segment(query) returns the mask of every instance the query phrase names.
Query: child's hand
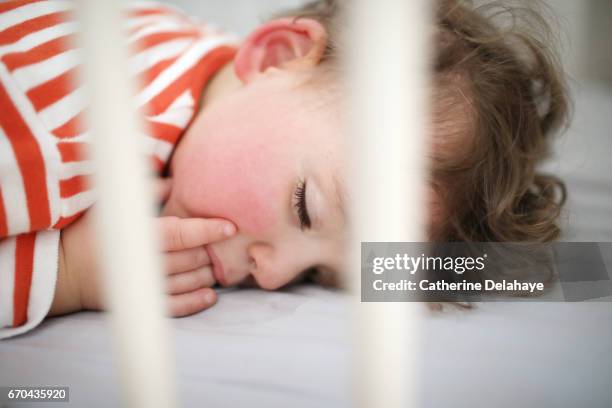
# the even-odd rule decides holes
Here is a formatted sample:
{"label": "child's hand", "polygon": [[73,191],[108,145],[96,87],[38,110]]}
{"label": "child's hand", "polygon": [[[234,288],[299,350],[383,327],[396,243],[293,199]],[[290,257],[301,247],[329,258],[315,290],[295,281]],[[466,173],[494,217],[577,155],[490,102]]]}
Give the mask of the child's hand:
{"label": "child's hand", "polygon": [[[177,317],[193,314],[212,306],[216,301],[216,293],[211,288],[215,283],[210,260],[203,245],[229,238],[236,231],[235,227],[230,221],[219,219],[181,218],[170,216],[155,218],[156,228],[159,232],[165,267],[166,292],[168,296],[168,314]],[[60,267],[55,297],[49,315],[63,314],[84,309],[95,310],[105,309],[99,273],[95,256],[92,212],[88,211],[82,217],[62,231],[60,253]],[[169,192],[169,182],[160,182],[158,189],[163,200]]]}
{"label": "child's hand", "polygon": [[167,277],[167,292],[169,296],[169,314],[176,317],[189,315],[203,310],[213,305],[216,301],[216,294],[211,287],[216,283],[212,271],[212,264],[205,249],[204,245],[225,239],[234,234],[236,228],[228,221],[218,219],[182,218],[167,216],[156,219],[157,227],[161,234]]}
{"label": "child's hand", "polygon": [[[184,218],[165,216],[156,219],[157,227],[160,232],[162,249],[164,251],[166,278],[166,290],[169,297],[168,302],[168,311],[171,316],[178,317],[190,315],[206,309],[216,303],[216,294],[211,287],[216,283],[212,270],[212,263],[205,249],[204,245],[228,238],[236,232],[235,226],[230,222],[222,219]],[[158,179],[156,184],[157,194],[160,201],[166,201],[171,191],[171,179]]]}

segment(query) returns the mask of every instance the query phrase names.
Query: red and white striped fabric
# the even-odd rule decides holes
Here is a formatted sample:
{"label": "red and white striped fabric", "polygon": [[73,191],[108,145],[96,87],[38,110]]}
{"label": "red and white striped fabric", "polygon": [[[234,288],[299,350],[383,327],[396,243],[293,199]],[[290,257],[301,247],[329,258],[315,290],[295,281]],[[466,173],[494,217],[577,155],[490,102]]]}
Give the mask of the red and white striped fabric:
{"label": "red and white striped fabric", "polygon": [[[74,45],[77,25],[73,17],[74,3],[70,1],[30,1],[0,2],[0,338],[9,337],[26,331],[38,325],[47,314],[53,297],[57,274],[60,230],[78,218],[94,201],[95,193],[86,184],[91,171],[91,164],[84,152],[91,137],[81,123],[86,103],[75,72],[79,67],[80,50]],[[139,81],[138,103],[146,120],[147,134],[134,137],[145,137],[147,149],[157,170],[163,168],[180,136],[188,126],[201,102],[200,97],[205,85],[214,73],[233,58],[236,50],[233,38],[205,24],[200,24],[173,8],[158,3],[138,2],[125,9],[125,27],[131,52],[129,64],[132,73]]]}

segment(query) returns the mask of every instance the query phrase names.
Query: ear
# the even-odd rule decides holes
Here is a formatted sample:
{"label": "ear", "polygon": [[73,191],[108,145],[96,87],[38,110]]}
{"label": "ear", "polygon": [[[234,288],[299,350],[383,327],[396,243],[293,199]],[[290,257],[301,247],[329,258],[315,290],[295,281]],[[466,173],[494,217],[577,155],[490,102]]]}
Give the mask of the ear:
{"label": "ear", "polygon": [[234,67],[237,75],[245,84],[270,67],[274,67],[282,69],[301,69],[318,65],[327,44],[327,34],[323,26],[317,20],[306,18],[283,18],[268,22],[260,26],[248,36],[239,49],[234,60]]}

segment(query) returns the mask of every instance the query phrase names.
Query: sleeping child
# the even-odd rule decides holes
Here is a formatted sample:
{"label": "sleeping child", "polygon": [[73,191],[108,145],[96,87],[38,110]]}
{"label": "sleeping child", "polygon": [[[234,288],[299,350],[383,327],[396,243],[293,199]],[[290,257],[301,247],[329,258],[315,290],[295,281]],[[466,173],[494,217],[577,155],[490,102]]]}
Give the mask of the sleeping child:
{"label": "sleeping child", "polygon": [[[343,126],[344,84],[339,59],[342,54],[342,0],[315,1],[264,22],[240,42],[206,24],[198,23],[170,6],[142,2],[126,8],[124,29],[131,54],[128,67],[140,85],[136,99],[146,124],[145,140],[148,154],[159,177],[160,215],[155,221],[161,240],[165,263],[169,315],[184,316],[204,310],[216,302],[215,286],[251,284],[270,291],[307,278],[326,284],[338,284],[342,279],[350,222],[345,210],[346,146],[351,141]],[[492,11],[461,0],[436,0],[431,59],[432,74],[428,234],[431,241],[552,241],[559,236],[558,218],[565,196],[563,185],[555,176],[541,174],[536,166],[547,155],[552,136],[566,123],[568,107],[565,85],[552,46],[553,38],[543,18],[535,10],[504,8],[532,31],[517,27],[501,28]],[[86,108],[76,76],[80,54],[74,43],[73,3],[63,1],[7,1],[0,5],[0,337],[9,337],[32,329],[47,316],[105,308],[95,258],[95,237],[89,208],[95,203],[95,191],[86,183],[92,170],[86,149],[90,139],[82,119]]]}

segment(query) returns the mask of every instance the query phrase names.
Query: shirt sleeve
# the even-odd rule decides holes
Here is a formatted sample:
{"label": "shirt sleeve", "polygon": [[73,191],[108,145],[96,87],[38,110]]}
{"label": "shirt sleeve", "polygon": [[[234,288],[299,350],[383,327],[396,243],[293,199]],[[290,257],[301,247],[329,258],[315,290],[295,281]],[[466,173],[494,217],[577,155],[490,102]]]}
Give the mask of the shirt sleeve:
{"label": "shirt sleeve", "polygon": [[[12,336],[34,328],[45,316],[52,302],[58,271],[59,231],[72,223],[95,202],[96,193],[89,182],[94,167],[87,153],[91,136],[83,120],[87,107],[82,87],[75,76],[81,62],[76,39],[78,25],[73,21],[74,2],[50,1],[10,1],[0,2],[0,180],[0,338]],[[137,106],[144,119],[144,134],[134,136],[143,138],[145,150],[156,170],[163,171],[174,148],[198,111],[203,88],[218,70],[233,59],[236,49],[236,38],[166,5],[147,2],[137,2],[125,8],[124,29],[130,52],[128,67],[139,85],[136,96]]]}
{"label": "shirt sleeve", "polygon": [[11,337],[26,332],[37,326],[46,316],[50,308],[54,295],[57,277],[58,264],[60,231],[54,230],[33,232],[5,238],[0,241],[0,339]]}

